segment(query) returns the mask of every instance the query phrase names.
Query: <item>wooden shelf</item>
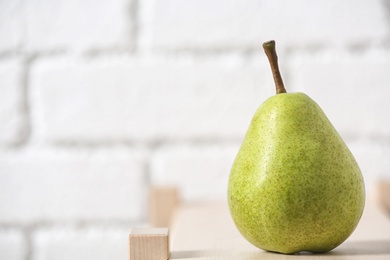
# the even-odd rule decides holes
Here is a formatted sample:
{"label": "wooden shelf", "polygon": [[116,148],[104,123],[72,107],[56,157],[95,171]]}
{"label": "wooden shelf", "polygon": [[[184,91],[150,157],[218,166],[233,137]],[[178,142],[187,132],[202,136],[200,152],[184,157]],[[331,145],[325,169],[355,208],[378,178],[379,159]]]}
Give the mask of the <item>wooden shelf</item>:
{"label": "wooden shelf", "polygon": [[[240,235],[233,222],[230,216],[226,202],[222,201],[217,201],[213,202],[201,203],[182,206],[178,208],[174,217],[170,235],[171,252],[170,259],[184,260],[233,259],[247,260],[268,259],[281,259],[286,260],[295,258],[296,260],[297,255],[285,255],[263,251],[255,247],[248,242]],[[331,259],[390,259],[390,220],[378,206],[375,202],[370,200],[366,202],[365,210],[361,220],[357,228],[350,238],[337,248],[330,252],[325,254],[315,254],[303,253],[305,260],[318,259],[324,260]]]}

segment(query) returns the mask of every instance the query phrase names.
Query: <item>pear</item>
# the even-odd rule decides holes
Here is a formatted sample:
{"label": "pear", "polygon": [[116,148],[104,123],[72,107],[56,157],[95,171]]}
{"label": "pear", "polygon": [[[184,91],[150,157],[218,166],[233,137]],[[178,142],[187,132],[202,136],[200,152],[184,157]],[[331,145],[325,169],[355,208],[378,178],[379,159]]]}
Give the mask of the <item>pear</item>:
{"label": "pear", "polygon": [[304,251],[319,253],[330,251],[347,239],[357,226],[364,208],[365,198],[364,181],[358,165],[349,149],[317,103],[304,93],[287,93],[280,75],[275,48],[275,41],[269,41],[262,44],[270,63],[275,82],[277,94],[264,102],[256,111],[231,170],[228,186],[228,201],[231,215],[240,233],[252,244],[264,250],[288,254]]}

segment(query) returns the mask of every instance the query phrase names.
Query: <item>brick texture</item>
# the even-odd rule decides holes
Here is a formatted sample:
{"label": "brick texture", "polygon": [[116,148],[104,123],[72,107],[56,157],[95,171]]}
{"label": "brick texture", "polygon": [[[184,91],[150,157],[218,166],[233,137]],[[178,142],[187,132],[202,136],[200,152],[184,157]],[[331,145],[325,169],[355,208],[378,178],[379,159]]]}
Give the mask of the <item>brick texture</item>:
{"label": "brick texture", "polygon": [[390,180],[390,163],[387,158],[390,152],[390,144],[387,142],[383,142],[383,140],[376,140],[375,142],[368,140],[356,140],[347,142],[347,144],[351,151],[354,155],[359,165],[363,175],[365,181],[366,191],[367,196],[375,196],[372,194],[375,194],[379,180],[383,179]]}
{"label": "brick texture", "polygon": [[0,1],[0,53],[3,51],[8,51],[17,49],[22,46],[23,36],[23,21],[24,9],[19,7],[23,6],[24,1],[20,0],[13,1]]}
{"label": "brick texture", "polygon": [[305,58],[301,57],[292,67],[293,69],[290,73],[292,76],[291,84],[295,86],[300,90],[306,93],[318,102],[338,130],[345,136],[384,136],[388,137],[390,132],[390,121],[386,112],[384,112],[389,110],[388,101],[390,98],[390,93],[387,89],[390,84],[390,52],[386,51],[381,51],[359,55],[343,54],[336,54],[320,55],[317,57],[310,56]]}
{"label": "brick texture", "polygon": [[41,114],[45,139],[56,142],[88,141],[95,142],[110,140],[152,141],[178,139],[184,139],[237,138],[244,134],[254,112],[262,100],[266,99],[274,90],[268,79],[261,79],[259,75],[269,73],[268,68],[264,66],[229,66],[219,62],[188,62],[182,61],[163,62],[108,60],[104,59],[91,62],[43,62],[35,67],[32,73],[32,87],[42,108]]}
{"label": "brick texture", "polygon": [[0,61],[0,130],[0,143],[6,144],[19,143],[23,138],[23,133],[25,125],[24,123],[23,104],[22,73],[22,61],[17,58],[11,58]]}
{"label": "brick texture", "polygon": [[100,260],[113,259],[128,259],[128,246],[127,242],[128,230],[127,228],[114,227],[109,228],[105,227],[92,227],[79,228],[79,229],[68,227],[58,227],[38,229],[32,236],[33,246],[32,260],[45,260],[56,259],[60,260],[71,259],[75,260],[92,259]]}
{"label": "brick texture", "polygon": [[175,185],[180,188],[181,195],[184,200],[217,199],[226,198],[227,194],[227,183],[231,167],[239,147],[237,144],[230,146],[207,146],[193,147],[187,146],[173,147],[169,147],[157,150],[153,157],[151,167],[151,180],[154,185]]}
{"label": "brick texture", "polygon": [[0,228],[0,259],[4,259],[21,260],[26,259],[27,251],[27,242],[24,235],[20,230],[12,228]]}
{"label": "brick texture", "polygon": [[146,9],[151,10],[144,15],[155,17],[152,21],[148,21],[152,28],[149,34],[149,39],[154,47],[174,49],[193,48],[202,49],[247,48],[258,47],[261,42],[271,39],[275,39],[289,47],[332,45],[339,46],[375,41],[388,35],[388,29],[386,25],[386,14],[380,1],[355,1],[351,0],[341,3],[335,0],[327,1],[307,1],[303,0],[286,2],[281,0],[275,1],[263,1],[249,0],[241,1],[203,0],[199,1],[161,0],[154,0],[153,4],[147,5]]}
{"label": "brick texture", "polygon": [[82,1],[72,0],[68,1],[54,0],[31,0],[26,2],[26,47],[33,50],[37,50],[41,51],[54,49],[82,51],[90,49],[113,48],[117,47],[124,48],[128,47],[132,40],[132,30],[134,23],[131,15],[132,7],[131,0],[97,1],[84,0]]}
{"label": "brick texture", "polygon": [[256,109],[275,92],[270,67],[261,47],[263,41],[276,39],[282,75],[288,92],[303,91],[318,102],[347,143],[359,163],[366,181],[367,197],[372,196],[377,181],[382,178],[390,179],[390,122],[389,117],[390,101],[390,14],[389,1],[375,0],[318,1],[246,0],[240,1],[204,0],[190,1],[168,0],[66,0],[0,0],[0,259],[28,259],[35,260],[64,259],[127,259],[127,230],[147,224],[148,202],[147,196],[150,185],[178,186],[184,202],[225,198],[230,169]]}
{"label": "brick texture", "polygon": [[52,153],[48,152],[30,152],[17,156],[11,154],[3,155],[0,161],[0,221],[7,223],[33,223],[41,221],[68,221],[91,220],[118,220],[135,221],[144,218],[146,184],[143,169],[142,155],[115,149],[105,152],[82,152],[69,154],[65,152]]}

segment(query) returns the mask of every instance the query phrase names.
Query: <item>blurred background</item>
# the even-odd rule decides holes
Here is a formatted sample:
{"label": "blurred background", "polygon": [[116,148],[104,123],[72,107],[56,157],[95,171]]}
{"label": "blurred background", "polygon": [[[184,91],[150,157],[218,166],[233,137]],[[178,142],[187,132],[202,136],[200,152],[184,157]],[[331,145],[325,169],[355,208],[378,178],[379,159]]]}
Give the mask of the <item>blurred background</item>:
{"label": "blurred background", "polygon": [[173,185],[179,188],[184,201],[224,198],[230,168],[253,115],[260,104],[275,93],[272,74],[260,44],[271,39],[276,40],[282,74],[288,92],[303,91],[318,102],[355,155],[365,177],[367,193],[371,195],[379,178],[390,179],[390,1],[378,0],[318,1],[244,0],[240,1],[204,0],[191,1],[171,0],[0,0],[0,259],[29,260],[70,259],[127,259],[127,238],[129,227],[147,224],[148,194],[150,185]]}

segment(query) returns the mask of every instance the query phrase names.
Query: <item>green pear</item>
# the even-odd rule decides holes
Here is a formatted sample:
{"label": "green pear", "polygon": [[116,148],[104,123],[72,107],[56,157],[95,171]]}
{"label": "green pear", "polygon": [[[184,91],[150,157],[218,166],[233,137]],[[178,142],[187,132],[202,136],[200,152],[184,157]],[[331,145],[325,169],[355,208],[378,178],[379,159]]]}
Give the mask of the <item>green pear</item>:
{"label": "green pear", "polygon": [[306,251],[318,253],[330,251],[347,239],[357,226],[364,208],[365,198],[364,181],[358,165],[349,149],[317,103],[304,93],[286,93],[279,71],[274,40],[262,44],[270,62],[278,93],[264,102],[256,111],[231,170],[228,187],[228,202],[232,217],[240,233],[252,244],[264,250],[288,254]]}

